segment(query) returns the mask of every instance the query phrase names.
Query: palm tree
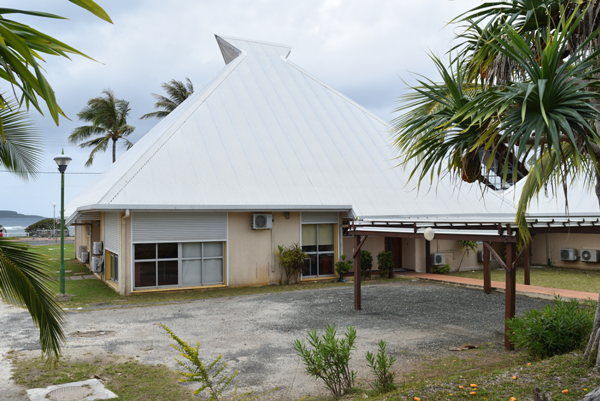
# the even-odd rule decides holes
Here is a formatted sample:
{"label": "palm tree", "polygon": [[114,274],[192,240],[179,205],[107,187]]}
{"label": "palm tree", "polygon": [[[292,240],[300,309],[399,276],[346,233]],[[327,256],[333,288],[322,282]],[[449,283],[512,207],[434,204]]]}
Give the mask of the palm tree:
{"label": "palm tree", "polygon": [[[59,56],[68,58],[68,53],[87,56],[64,43],[29,26],[10,19],[7,15],[26,15],[48,18],[62,19],[63,17],[41,12],[3,8],[0,14],[0,36],[3,49],[0,53],[0,78],[19,88],[22,97],[17,102],[0,94],[0,166],[25,180],[35,176],[42,162],[43,150],[43,141],[39,130],[28,116],[18,108],[22,104],[33,105],[35,109],[42,113],[38,97],[44,101],[54,121],[58,124],[59,114],[63,114],[57,103],[53,90],[38,64],[38,60],[43,60],[42,54]],[[44,258],[39,254],[31,252],[27,245],[2,237],[0,241],[0,298],[5,302],[26,308],[40,331],[40,342],[42,353],[54,359],[60,355],[60,350],[65,339],[63,328],[65,323],[63,310],[54,299],[52,281],[47,273],[50,268]],[[105,21],[112,22],[104,10],[92,0],[81,1],[69,0],[74,4],[87,10]]]}
{"label": "palm tree", "polygon": [[167,93],[168,97],[152,93],[152,95],[157,101],[154,106],[155,109],[163,109],[161,110],[145,114],[140,119],[160,118],[164,118],[185,100],[194,93],[193,85],[189,78],[186,77],[186,83],[173,79],[167,83],[162,83],[161,86]]}
{"label": "palm tree", "polygon": [[127,124],[127,118],[130,112],[129,102],[120,99],[116,99],[112,90],[108,89],[101,92],[105,95],[88,100],[86,107],[77,115],[79,119],[91,123],[91,125],[76,127],[68,138],[70,144],[78,145],[82,148],[93,147],[89,157],[85,165],[88,167],[92,165],[96,152],[105,152],[112,140],[112,156],[113,164],[116,160],[116,145],[118,140],[123,140],[125,148],[128,149],[133,145],[126,137],[130,135],[135,129],[135,127]]}

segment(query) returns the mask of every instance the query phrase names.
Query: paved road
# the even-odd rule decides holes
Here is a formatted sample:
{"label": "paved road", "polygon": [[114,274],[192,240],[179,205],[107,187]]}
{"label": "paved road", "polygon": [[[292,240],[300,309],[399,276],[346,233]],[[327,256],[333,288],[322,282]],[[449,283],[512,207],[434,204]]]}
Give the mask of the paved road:
{"label": "paved road", "polygon": [[[103,350],[123,355],[137,356],[144,363],[173,365],[175,354],[164,332],[156,323],[164,323],[183,339],[191,343],[201,341],[204,358],[209,359],[222,354],[232,369],[239,369],[240,386],[263,391],[278,387],[283,390],[273,396],[280,399],[296,375],[292,396],[325,393],[325,389],[306,376],[293,350],[292,340],[306,336],[307,329],[323,330],[327,324],[335,324],[341,332],[346,325],[354,325],[358,331],[357,350],[352,363],[364,378],[367,371],[364,359],[365,351],[375,350],[380,339],[387,339],[389,352],[399,357],[399,367],[425,355],[439,356],[449,353],[447,348],[468,343],[503,342],[504,294],[486,294],[482,291],[433,283],[405,281],[386,285],[364,286],[363,291],[363,311],[354,311],[352,287],[347,287],[203,300],[180,304],[74,312],[68,314],[68,336],[67,351]],[[36,334],[27,313],[0,314],[0,349],[39,349]],[[541,307],[550,301],[517,296],[517,315],[528,309]],[[104,331],[104,335],[92,337],[72,336],[77,331]]]}

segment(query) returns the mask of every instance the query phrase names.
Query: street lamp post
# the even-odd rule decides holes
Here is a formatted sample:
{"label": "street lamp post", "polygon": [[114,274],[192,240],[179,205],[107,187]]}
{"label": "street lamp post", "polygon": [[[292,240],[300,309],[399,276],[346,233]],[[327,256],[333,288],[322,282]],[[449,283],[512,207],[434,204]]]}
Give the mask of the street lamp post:
{"label": "street lamp post", "polygon": [[65,279],[64,256],[64,173],[68,165],[72,159],[69,157],[64,155],[64,149],[60,156],[55,157],[54,160],[58,165],[58,169],[61,175],[61,200],[60,215],[61,221],[60,225],[61,233],[60,256],[60,293],[65,295]]}
{"label": "street lamp post", "polygon": [[52,204],[54,209],[53,218],[53,236],[57,241],[55,233],[56,227],[56,212],[55,214],[56,203],[54,203]]}

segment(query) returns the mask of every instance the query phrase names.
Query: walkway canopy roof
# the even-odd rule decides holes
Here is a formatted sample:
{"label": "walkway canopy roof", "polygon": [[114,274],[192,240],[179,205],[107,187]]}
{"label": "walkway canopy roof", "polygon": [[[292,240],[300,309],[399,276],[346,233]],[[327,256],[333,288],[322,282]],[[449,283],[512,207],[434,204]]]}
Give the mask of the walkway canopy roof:
{"label": "walkway canopy roof", "polygon": [[354,216],[410,215],[437,212],[451,214],[514,212],[514,207],[494,194],[486,195],[484,202],[479,186],[464,185],[460,191],[447,179],[442,180],[429,190],[423,189],[419,192],[407,184],[409,173],[400,168],[390,145],[390,128],[387,123],[288,60],[291,46],[222,36],[216,36],[226,66],[169,115],[159,123],[66,206],[68,222],[101,211],[132,209],[141,210],[202,210],[219,211],[332,210],[345,211]]}

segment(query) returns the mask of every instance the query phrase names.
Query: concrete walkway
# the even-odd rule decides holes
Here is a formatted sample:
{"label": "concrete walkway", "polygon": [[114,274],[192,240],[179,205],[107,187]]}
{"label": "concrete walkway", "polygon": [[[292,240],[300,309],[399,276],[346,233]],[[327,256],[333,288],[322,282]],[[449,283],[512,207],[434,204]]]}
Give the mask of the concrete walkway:
{"label": "concrete walkway", "polygon": [[[595,293],[577,291],[520,284],[516,284],[516,294],[552,299],[556,295],[566,298],[572,298],[584,300],[590,299],[597,300],[599,295]],[[394,273],[394,277],[406,277],[429,281],[439,282],[443,282],[472,287],[478,287],[483,288],[483,280],[453,276],[412,272]],[[505,291],[505,282],[491,281],[491,285],[493,290]]]}

